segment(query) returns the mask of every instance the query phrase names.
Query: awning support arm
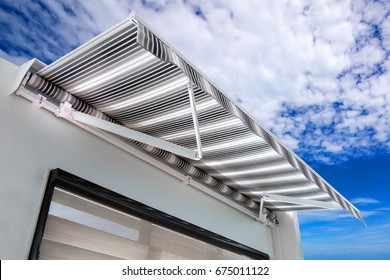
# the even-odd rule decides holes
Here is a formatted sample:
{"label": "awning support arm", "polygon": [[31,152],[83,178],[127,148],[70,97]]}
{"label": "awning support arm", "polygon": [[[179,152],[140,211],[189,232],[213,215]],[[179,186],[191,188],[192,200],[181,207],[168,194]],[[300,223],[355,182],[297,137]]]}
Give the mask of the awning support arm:
{"label": "awning support arm", "polygon": [[312,200],[293,197],[266,193],[262,193],[261,195],[261,199],[273,201],[302,205],[307,206],[312,206],[317,208],[332,209],[343,209],[339,204],[332,202],[327,202]]}
{"label": "awning support arm", "polygon": [[264,199],[262,196],[260,199],[259,214],[259,218],[260,220],[264,220],[264,212],[263,214],[264,206]]}
{"label": "awning support arm", "polygon": [[197,116],[197,113],[195,100],[193,88],[193,85],[191,81],[188,81],[188,91],[191,108],[194,128],[197,146],[197,157],[199,157],[201,159],[203,156],[201,141],[200,135],[199,124]]}
{"label": "awning support arm", "polygon": [[131,129],[124,126],[118,125],[96,117],[83,113],[76,111],[70,107],[72,105],[66,102],[61,104],[60,108],[57,114],[55,114],[59,117],[63,117],[65,118],[69,117],[79,122],[120,136],[144,143],[157,148],[168,151],[181,156],[195,160],[199,160],[198,152],[152,136]]}

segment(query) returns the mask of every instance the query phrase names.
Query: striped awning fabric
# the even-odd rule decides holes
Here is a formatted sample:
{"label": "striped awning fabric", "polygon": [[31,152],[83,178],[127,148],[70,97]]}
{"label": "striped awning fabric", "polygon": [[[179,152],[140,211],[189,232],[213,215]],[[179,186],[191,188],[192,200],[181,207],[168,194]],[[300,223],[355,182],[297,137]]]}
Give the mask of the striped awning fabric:
{"label": "striped awning fabric", "polygon": [[[361,220],[363,220],[358,210],[296,155],[282,144],[269,132],[261,126],[215,86],[171,46],[159,37],[137,15],[133,14],[129,18],[93,39],[75,50],[35,73],[31,73],[27,84],[59,103],[67,101],[77,110],[193,150],[197,149],[194,127],[188,94],[188,83],[192,84],[196,105],[203,156],[199,161],[187,159],[166,151],[138,142],[136,144],[219,192],[251,210],[258,211],[260,199],[265,193],[323,202],[335,202]],[[264,201],[265,207],[272,211],[293,211],[319,208],[312,205],[297,204],[277,201],[270,199]]]}

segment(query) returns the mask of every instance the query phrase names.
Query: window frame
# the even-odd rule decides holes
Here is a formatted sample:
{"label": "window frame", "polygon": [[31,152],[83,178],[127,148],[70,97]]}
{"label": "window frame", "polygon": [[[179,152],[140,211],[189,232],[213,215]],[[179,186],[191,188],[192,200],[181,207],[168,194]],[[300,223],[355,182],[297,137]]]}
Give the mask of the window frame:
{"label": "window frame", "polygon": [[28,259],[33,260],[39,259],[40,249],[51,202],[55,186],[59,188],[95,201],[128,214],[145,220],[168,229],[210,244],[235,253],[244,255],[252,259],[263,260],[270,260],[269,255],[265,253],[220,235],[190,223],[154,208],[98,185],[58,168],[50,171],[34,234],[29,254]]}

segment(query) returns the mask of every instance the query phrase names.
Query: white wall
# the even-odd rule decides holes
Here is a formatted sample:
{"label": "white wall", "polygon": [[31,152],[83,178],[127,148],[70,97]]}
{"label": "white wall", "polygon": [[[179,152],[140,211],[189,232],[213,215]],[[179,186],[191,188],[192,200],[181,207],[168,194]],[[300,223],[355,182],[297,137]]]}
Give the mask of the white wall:
{"label": "white wall", "polygon": [[299,259],[303,259],[303,254],[298,220],[298,216],[296,212],[277,212],[277,218],[279,222],[279,226],[273,229],[273,238],[274,258],[277,259],[294,260]]}
{"label": "white wall", "polygon": [[27,257],[46,182],[44,175],[49,169],[60,168],[88,180],[197,225],[267,253],[274,259],[272,232],[269,228],[244,214],[187,185],[167,174],[66,121],[55,117],[46,110],[33,107],[30,102],[14,94],[8,95],[7,90],[13,81],[9,78],[17,73],[17,67],[0,60],[0,212],[0,259],[23,259]]}

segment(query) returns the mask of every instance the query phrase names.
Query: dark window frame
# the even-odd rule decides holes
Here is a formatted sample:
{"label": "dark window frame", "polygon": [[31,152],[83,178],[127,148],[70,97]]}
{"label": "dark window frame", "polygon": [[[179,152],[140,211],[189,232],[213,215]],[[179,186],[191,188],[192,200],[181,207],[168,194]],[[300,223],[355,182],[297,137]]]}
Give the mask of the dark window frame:
{"label": "dark window frame", "polygon": [[96,201],[123,212],[148,221],[158,225],[196,239],[235,253],[241,254],[253,259],[265,260],[269,260],[269,255],[265,253],[195,225],[151,207],[91,182],[58,168],[51,171],[48,180],[37,223],[28,259],[32,260],[39,259],[40,249],[47,219],[52,198],[55,186],[73,193]]}

